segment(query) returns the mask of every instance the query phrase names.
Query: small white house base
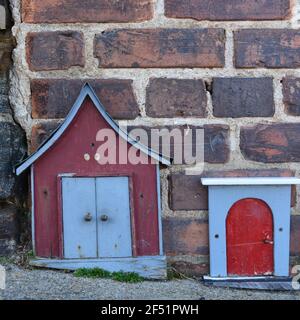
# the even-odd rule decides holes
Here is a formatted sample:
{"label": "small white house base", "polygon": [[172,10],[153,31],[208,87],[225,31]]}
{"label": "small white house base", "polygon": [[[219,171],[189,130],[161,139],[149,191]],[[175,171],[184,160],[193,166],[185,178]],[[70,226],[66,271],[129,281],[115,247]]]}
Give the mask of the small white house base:
{"label": "small white house base", "polygon": [[110,272],[116,272],[120,271],[127,272],[134,272],[145,278],[150,279],[166,279],[167,275],[166,270],[166,256],[143,256],[145,257],[116,258],[94,259],[46,259],[38,258],[30,261],[30,265],[37,267],[41,267],[54,269],[71,270],[76,270],[82,268],[92,269],[93,268],[100,268],[106,270]]}
{"label": "small white house base", "polygon": [[264,277],[216,277],[204,276],[203,278],[205,285],[210,286],[218,287],[239,289],[258,290],[284,291],[299,290],[293,286],[293,279],[289,277],[276,277],[272,276]]}

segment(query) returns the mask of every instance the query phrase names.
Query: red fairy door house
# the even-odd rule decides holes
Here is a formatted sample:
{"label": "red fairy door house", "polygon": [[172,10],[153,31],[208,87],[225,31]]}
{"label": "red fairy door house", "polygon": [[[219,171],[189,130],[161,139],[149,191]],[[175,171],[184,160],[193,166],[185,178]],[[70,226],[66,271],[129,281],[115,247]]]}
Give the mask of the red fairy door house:
{"label": "red fairy door house", "polygon": [[[163,278],[166,274],[166,260],[163,253],[161,220],[159,163],[167,165],[171,163],[159,154],[131,138],[115,123],[107,113],[91,87],[86,84],[66,119],[37,151],[17,167],[16,171],[18,175],[31,166],[33,217],[33,238],[35,253],[38,258],[33,261],[33,265],[67,269],[99,267],[111,271],[127,271],[136,272],[146,277]],[[116,162],[105,162],[97,151],[99,147],[99,129],[112,131],[116,143],[111,150]],[[133,164],[126,160],[131,147],[137,149],[143,159],[142,163]]]}

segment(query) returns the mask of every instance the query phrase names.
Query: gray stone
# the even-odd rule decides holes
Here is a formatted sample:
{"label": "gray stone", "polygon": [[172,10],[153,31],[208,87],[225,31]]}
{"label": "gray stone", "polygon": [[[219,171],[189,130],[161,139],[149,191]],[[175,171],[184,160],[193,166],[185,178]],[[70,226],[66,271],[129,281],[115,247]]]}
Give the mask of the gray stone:
{"label": "gray stone", "polygon": [[16,238],[17,234],[18,227],[17,224],[17,210],[16,206],[12,205],[13,204],[0,203],[0,239],[3,240],[13,240]]}
{"label": "gray stone", "polygon": [[1,2],[0,0],[0,29],[6,29],[7,12],[6,4],[7,1],[2,0]]}
{"label": "gray stone", "polygon": [[15,193],[19,179],[16,179],[14,172],[14,166],[25,156],[26,152],[26,143],[25,136],[21,128],[17,125],[13,123],[9,122],[0,122],[0,184],[0,201],[8,198],[15,197]]}
{"label": "gray stone", "polygon": [[8,74],[6,73],[0,73],[0,113],[11,113],[11,109],[9,103],[9,99],[8,95],[9,93],[9,89]]}

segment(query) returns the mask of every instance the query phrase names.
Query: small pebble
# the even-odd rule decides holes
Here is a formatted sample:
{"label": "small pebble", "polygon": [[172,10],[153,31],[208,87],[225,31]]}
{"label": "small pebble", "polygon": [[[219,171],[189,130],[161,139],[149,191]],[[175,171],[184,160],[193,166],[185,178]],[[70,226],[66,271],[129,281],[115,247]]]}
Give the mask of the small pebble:
{"label": "small pebble", "polygon": [[153,299],[160,300],[170,299],[175,300],[259,300],[263,299],[270,300],[300,300],[300,291],[294,291],[280,292],[254,291],[212,287],[204,286],[201,282],[194,280],[154,281],[146,281],[134,284],[117,282],[109,279],[96,279],[78,278],[74,277],[72,273],[67,273],[43,269],[28,269],[19,267],[13,264],[9,264],[6,275],[7,281],[5,290],[0,290],[0,299],[9,300],[82,300],[121,299],[137,300],[135,299],[149,300]]}

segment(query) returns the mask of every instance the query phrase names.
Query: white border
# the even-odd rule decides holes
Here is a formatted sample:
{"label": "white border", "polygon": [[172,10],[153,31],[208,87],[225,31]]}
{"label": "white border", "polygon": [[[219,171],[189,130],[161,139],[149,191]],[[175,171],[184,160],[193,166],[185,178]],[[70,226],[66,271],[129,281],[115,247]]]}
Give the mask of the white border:
{"label": "white border", "polygon": [[236,177],[232,178],[202,178],[201,181],[203,185],[211,186],[232,185],[295,185],[300,184],[300,179],[295,177],[243,177],[239,178]]}
{"label": "white border", "polygon": [[35,215],[35,203],[34,205],[35,194],[34,189],[35,191],[34,172],[34,165],[32,165],[31,168],[31,205],[31,219],[32,237],[32,247],[34,255],[35,255]]}
{"label": "white border", "polygon": [[156,167],[157,175],[157,193],[158,211],[158,220],[159,238],[159,243],[160,255],[163,255],[163,239],[162,220],[162,216],[161,197],[161,193],[160,174],[160,168],[158,163]]}

